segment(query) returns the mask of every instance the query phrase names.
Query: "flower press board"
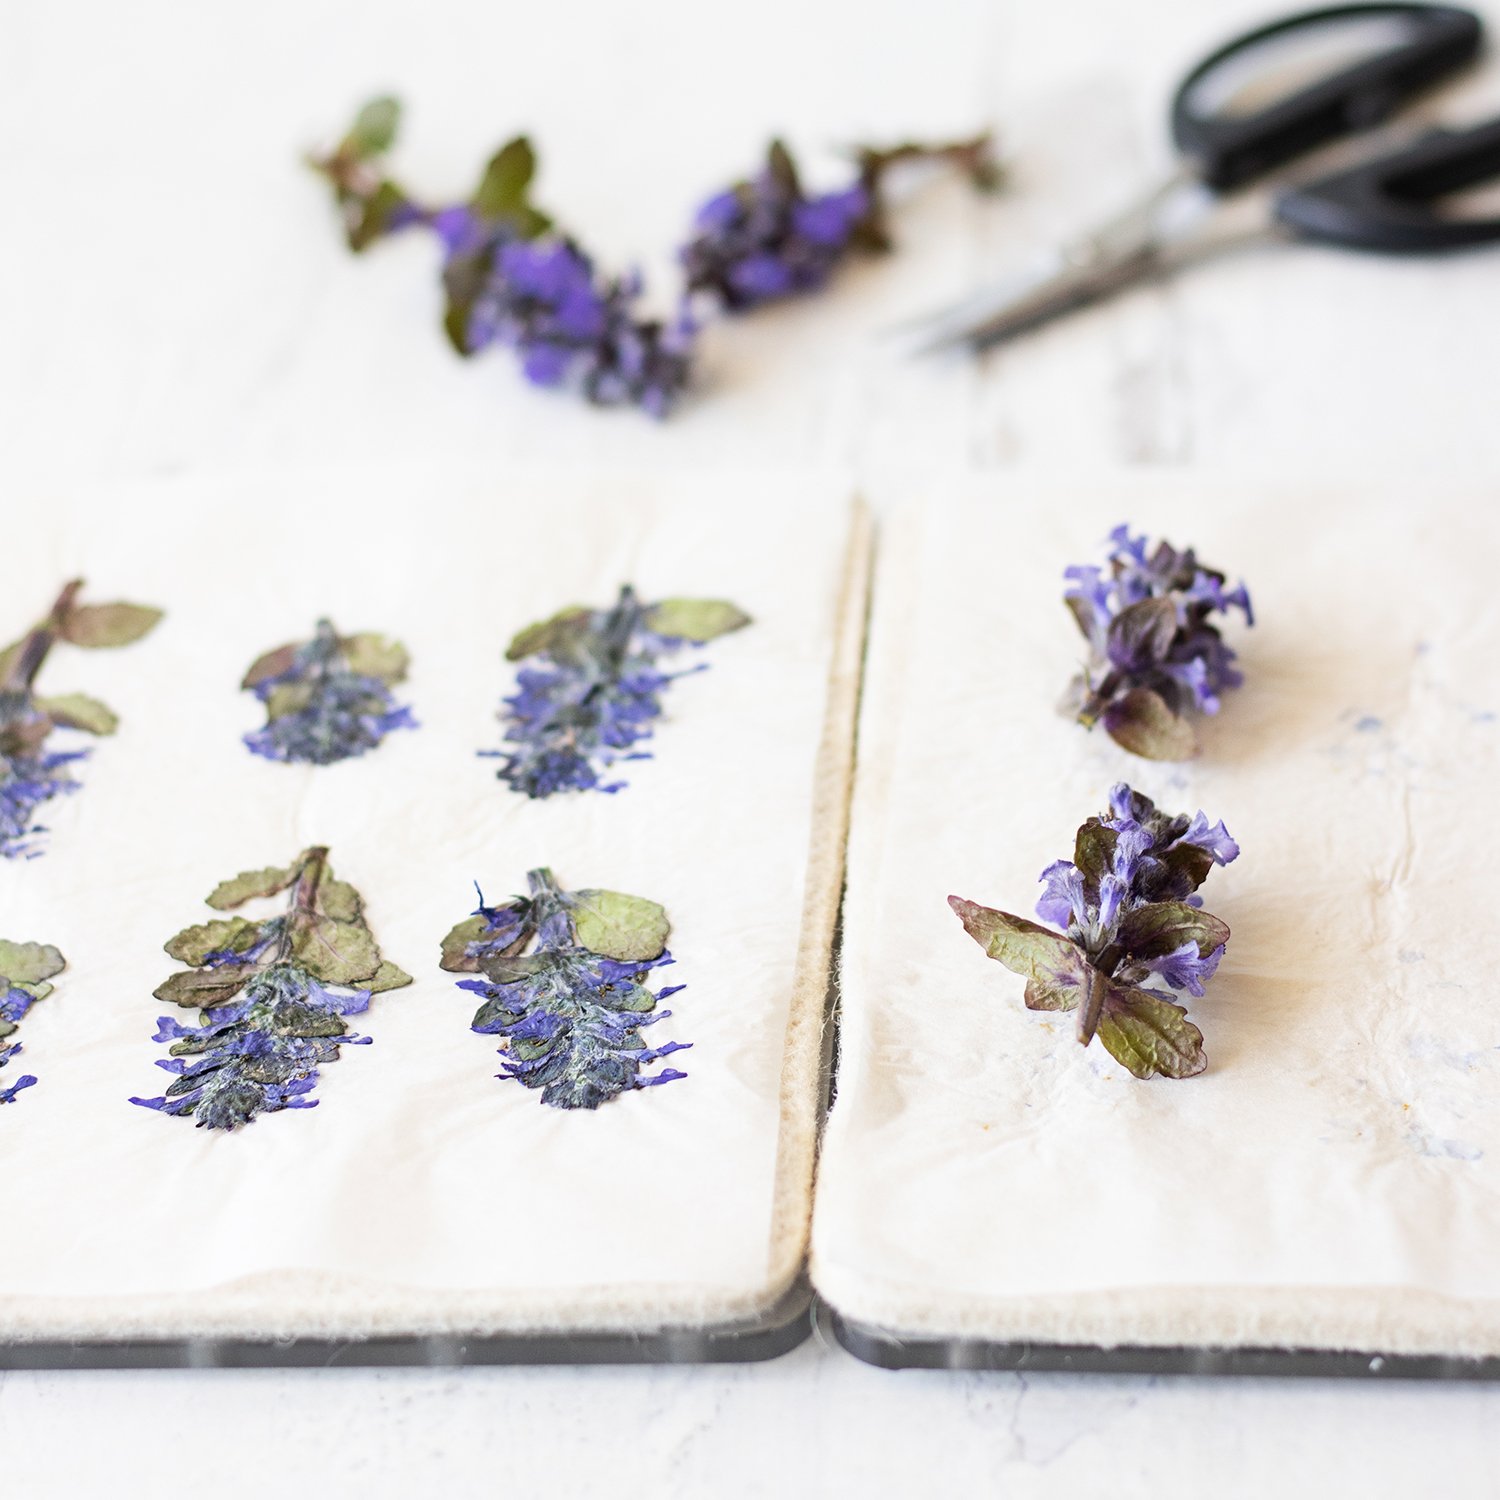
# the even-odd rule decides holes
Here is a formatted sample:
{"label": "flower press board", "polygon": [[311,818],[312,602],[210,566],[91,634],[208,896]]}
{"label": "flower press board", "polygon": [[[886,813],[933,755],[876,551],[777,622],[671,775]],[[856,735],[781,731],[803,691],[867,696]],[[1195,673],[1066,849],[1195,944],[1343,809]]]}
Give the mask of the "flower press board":
{"label": "flower press board", "polygon": [[[1500,755],[1500,603],[1493,577],[1500,525],[1486,500],[1417,490],[1330,490],[1156,476],[1068,486],[1007,478],[886,497],[864,692],[841,965],[841,1063],[819,1173],[810,1274],[847,1345],[876,1362],[1141,1368],[1491,1370],[1500,1348],[1500,932],[1489,891]],[[1023,981],[983,955],[945,904],[949,893],[1029,915],[1043,867],[1072,853],[1074,830],[1123,779],[1172,812],[1207,811],[1240,841],[1240,859],[1211,873],[1202,895],[1233,933],[1205,998],[1184,1000],[1206,1039],[1208,1071],[1183,1081],[1136,1081],[1095,1045],[1080,1049],[1068,1018],[1023,1009]],[[1065,565],[1102,561],[1106,532],[1124,520],[1249,583],[1258,623],[1225,627],[1248,680],[1201,729],[1202,755],[1181,765],[1142,762],[1057,710],[1085,652],[1060,595]]]}
{"label": "flower press board", "polygon": [[[765,1353],[795,1341],[822,1067],[823,1005],[839,885],[868,541],[837,480],[507,476],[332,471],[116,490],[30,511],[8,600],[19,633],[66,577],[85,576],[93,598],[131,597],[167,610],[154,635],[123,651],[73,654],[48,665],[49,682],[109,697],[122,723],[83,766],[81,791],[49,805],[44,856],[0,863],[3,936],[57,944],[69,961],[53,995],[26,1019],[24,1063],[41,1081],[0,1113],[7,1200],[0,1255],[0,1363],[691,1357]],[[176,967],[161,944],[181,927],[213,917],[204,897],[234,872],[281,864],[317,843],[360,894],[383,955],[415,976],[412,986],[376,995],[352,1028],[373,1040],[322,1066],[316,1108],[264,1114],[235,1131],[212,1131],[126,1102],[162,1091],[153,989]],[[469,1030],[477,1001],[438,967],[440,939],[476,905],[525,890],[527,871],[543,865],[565,885],[636,893],[666,908],[678,994],[647,1040],[692,1043],[668,1060],[688,1077],[582,1109],[555,1109],[501,1072],[496,1039]],[[627,582],[647,600],[682,595],[733,600],[754,622],[663,668],[705,667],[670,684],[648,758],[615,763],[626,789],[529,799],[496,780],[500,698],[516,689],[504,648],[518,629],[574,604],[608,606]],[[411,672],[396,693],[419,721],[361,757],[325,767],[277,764],[251,755],[240,741],[265,715],[238,683],[250,661],[282,641],[306,639],[321,614],[346,631],[380,630],[410,648]]]}

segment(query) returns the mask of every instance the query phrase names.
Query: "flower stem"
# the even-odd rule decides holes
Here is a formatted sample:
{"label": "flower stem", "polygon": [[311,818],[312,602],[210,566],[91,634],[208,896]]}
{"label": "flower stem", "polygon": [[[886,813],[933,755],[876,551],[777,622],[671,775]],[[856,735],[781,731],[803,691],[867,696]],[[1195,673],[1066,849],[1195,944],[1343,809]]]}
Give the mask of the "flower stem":
{"label": "flower stem", "polygon": [[1,686],[0,691],[28,691],[58,636],[66,617],[83,585],[83,579],[74,579],[65,585],[45,618],[29,632],[23,640]]}

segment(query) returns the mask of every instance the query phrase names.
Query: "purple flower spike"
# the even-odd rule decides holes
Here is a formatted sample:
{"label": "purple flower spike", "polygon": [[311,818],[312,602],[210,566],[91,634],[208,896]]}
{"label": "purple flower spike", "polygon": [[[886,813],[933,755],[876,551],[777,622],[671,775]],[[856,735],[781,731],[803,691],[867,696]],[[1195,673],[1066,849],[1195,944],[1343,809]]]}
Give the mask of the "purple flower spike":
{"label": "purple flower spike", "polygon": [[1191,817],[1161,813],[1152,801],[1121,782],[1112,789],[1106,814],[1087,820],[1077,831],[1073,859],[1054,862],[1042,872],[1037,914],[1060,931],[954,896],[949,903],[986,954],[1027,979],[1025,998],[1028,1008],[1076,1013],[1078,1039],[1086,1045],[1097,1035],[1110,1053],[1137,1077],[1189,1077],[1207,1067],[1201,1034],[1167,992],[1183,992],[1200,998],[1220,963],[1230,932],[1224,923],[1204,911],[1196,892],[1214,866],[1231,863],[1240,851],[1221,823],[1211,827],[1202,811]]}
{"label": "purple flower spike", "polygon": [[1123,524],[1111,531],[1108,565],[1067,567],[1064,598],[1090,648],[1091,664],[1077,682],[1079,721],[1090,727],[1099,721],[1121,746],[1148,759],[1182,760],[1196,751],[1196,736],[1189,721],[1190,713],[1217,714],[1225,692],[1243,683],[1234,653],[1209,617],[1240,609],[1247,625],[1254,624],[1250,600],[1244,585],[1227,590],[1225,575],[1200,565],[1192,549],[1179,551],[1163,540],[1153,547]]}

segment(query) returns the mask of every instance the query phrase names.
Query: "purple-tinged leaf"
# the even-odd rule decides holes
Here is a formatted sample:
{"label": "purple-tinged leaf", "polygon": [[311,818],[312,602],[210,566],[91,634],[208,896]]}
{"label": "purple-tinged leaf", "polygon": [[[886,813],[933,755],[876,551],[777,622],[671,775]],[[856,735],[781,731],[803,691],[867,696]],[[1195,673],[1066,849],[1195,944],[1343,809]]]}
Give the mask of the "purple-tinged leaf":
{"label": "purple-tinged leaf", "polygon": [[1148,991],[1111,983],[1107,987],[1096,1033],[1106,1049],[1137,1078],[1146,1079],[1158,1074],[1176,1080],[1201,1073],[1208,1066],[1201,1031],[1187,1019],[1184,1008]]}
{"label": "purple-tinged leaf", "polygon": [[1174,714],[1160,695],[1148,688],[1137,687],[1107,705],[1101,719],[1109,735],[1124,748],[1146,759],[1162,761],[1178,761],[1191,758],[1197,751],[1196,735],[1187,720]]}

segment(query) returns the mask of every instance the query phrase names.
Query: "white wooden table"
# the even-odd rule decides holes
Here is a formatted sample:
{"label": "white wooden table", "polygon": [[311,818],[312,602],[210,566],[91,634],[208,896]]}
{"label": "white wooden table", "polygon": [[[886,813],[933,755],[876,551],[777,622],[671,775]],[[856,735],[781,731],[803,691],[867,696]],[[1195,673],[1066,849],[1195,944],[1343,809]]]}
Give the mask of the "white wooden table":
{"label": "white wooden table", "polygon": [[[0,255],[0,514],[8,588],[23,574],[25,513],[99,480],[357,462],[411,465],[419,507],[422,468],[448,459],[506,468],[527,462],[936,469],[975,464],[996,472],[1159,463],[1266,472],[1411,476],[1413,500],[1458,477],[1500,480],[1498,255],[1398,264],[1303,248],[1244,255],[1075,321],[977,367],[906,364],[874,332],[1079,226],[1167,164],[1163,100],[1180,69],[1208,44],[1264,13],[1252,0],[927,1],[922,6],[798,0],[734,7],[651,0],[639,4],[266,0],[255,6],[14,0],[0,14]],[[1500,1393],[1488,1389],[879,1373],[813,1344],[772,1366],[736,1368],[0,1375],[0,1470],[7,1495],[137,1494],[204,1482],[228,1498],[293,1483],[313,1494],[514,1493],[711,1494],[1258,1494],[1492,1494],[1500,1487]],[[376,88],[401,91],[410,107],[397,165],[416,187],[460,196],[494,142],[528,128],[543,151],[542,198],[606,261],[640,261],[659,285],[693,202],[752,164],[775,127],[831,182],[838,143],[998,126],[1012,162],[1010,193],[983,205],[949,183],[923,186],[898,217],[899,256],[851,271],[825,299],[716,329],[707,342],[709,388],[665,426],[525,390],[503,356],[461,366],[438,337],[434,247],[412,236],[354,263],[338,244],[321,189],[296,163]],[[1499,64],[1430,108],[1473,119],[1500,109]],[[25,1212],[22,1186],[9,1182],[5,1213]]]}

